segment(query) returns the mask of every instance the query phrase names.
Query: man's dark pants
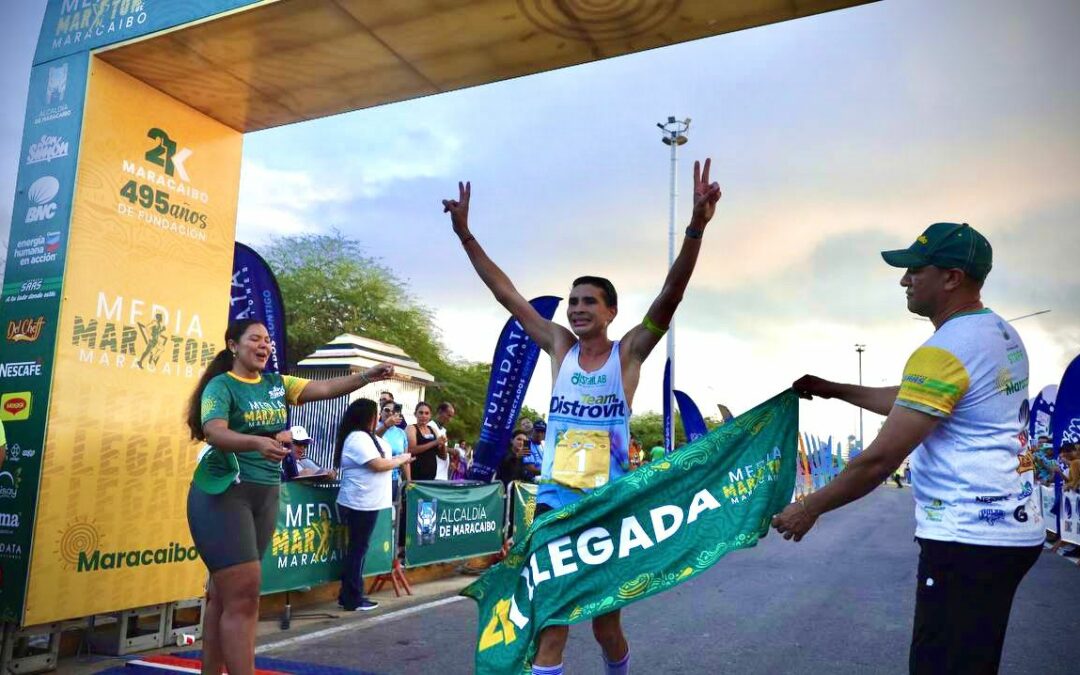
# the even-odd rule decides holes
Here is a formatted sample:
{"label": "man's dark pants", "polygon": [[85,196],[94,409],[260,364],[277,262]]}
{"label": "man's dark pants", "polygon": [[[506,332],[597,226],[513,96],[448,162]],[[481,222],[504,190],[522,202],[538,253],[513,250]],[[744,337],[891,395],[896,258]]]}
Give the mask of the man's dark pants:
{"label": "man's dark pants", "polygon": [[921,551],[919,560],[915,615],[909,662],[911,675],[984,675],[997,673],[1013,598],[1020,581],[1038,559],[1043,546],[1015,547],[982,546],[917,538]]}

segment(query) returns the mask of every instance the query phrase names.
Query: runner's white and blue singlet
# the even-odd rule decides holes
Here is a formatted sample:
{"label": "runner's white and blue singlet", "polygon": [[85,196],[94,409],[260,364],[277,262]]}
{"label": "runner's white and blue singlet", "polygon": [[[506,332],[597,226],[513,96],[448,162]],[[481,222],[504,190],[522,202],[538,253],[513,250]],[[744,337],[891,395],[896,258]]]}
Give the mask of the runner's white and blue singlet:
{"label": "runner's white and blue singlet", "polygon": [[629,422],[631,411],[623,388],[619,341],[614,341],[608,360],[597,370],[588,373],[579,365],[580,345],[576,343],[565,356],[554,383],[550,402],[547,437],[553,441],[544,454],[537,502],[557,509],[579,500],[589,492],[625,475],[629,469]]}

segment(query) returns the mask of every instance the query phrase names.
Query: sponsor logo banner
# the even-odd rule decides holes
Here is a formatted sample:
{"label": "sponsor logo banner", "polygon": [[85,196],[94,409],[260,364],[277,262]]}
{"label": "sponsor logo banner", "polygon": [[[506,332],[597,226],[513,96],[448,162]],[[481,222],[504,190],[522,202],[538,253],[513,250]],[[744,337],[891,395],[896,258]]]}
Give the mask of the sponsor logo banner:
{"label": "sponsor logo banner", "polygon": [[283,372],[283,367],[286,362],[286,341],[284,303],[275,277],[269,266],[258,253],[244,244],[236,243],[233,262],[233,271],[231,284],[229,317],[231,321],[255,319],[264,323],[270,336],[273,350],[265,370],[269,372]]}
{"label": "sponsor logo banner", "polygon": [[60,277],[50,277],[46,278],[37,278],[5,283],[3,287],[4,304],[17,303],[27,301],[56,300],[62,285]]}
{"label": "sponsor logo banner", "polygon": [[42,375],[42,363],[39,361],[26,361],[10,362],[0,362],[0,378],[8,379],[13,378],[36,377]]}
{"label": "sponsor logo banner", "polygon": [[[282,484],[277,523],[270,547],[262,561],[261,593],[265,594],[316,586],[340,579],[348,544],[347,525],[339,519],[336,504],[338,490],[334,488],[322,488],[295,481]],[[391,570],[393,556],[392,513],[390,508],[379,513],[364,563],[364,577],[386,573]]]}
{"label": "sponsor logo banner", "polygon": [[0,421],[7,422],[23,421],[29,418],[32,410],[32,403],[33,397],[32,392],[27,391],[0,394]]}
{"label": "sponsor logo banner", "polygon": [[46,134],[41,136],[38,141],[30,145],[25,161],[26,165],[31,165],[46,162],[50,162],[55,159],[67,157],[69,153],[69,143],[62,135],[50,135]]}
{"label": "sponsor logo banner", "polygon": [[36,342],[40,337],[45,321],[45,316],[39,316],[35,318],[25,318],[9,320],[7,324],[6,338],[8,342]]}
{"label": "sponsor logo banner", "polygon": [[[35,550],[26,552],[31,565],[23,625],[33,625],[199,596],[205,580],[205,566],[191,554],[192,544],[185,517],[185,501],[197,452],[181,422],[189,395],[203,367],[223,345],[237,197],[242,135],[102,62],[93,61],[78,150],[72,145],[67,158],[35,165],[56,177],[64,188],[79,183],[69,228],[44,226],[16,240],[59,230],[65,299],[58,316],[42,310],[44,336],[35,343],[55,351],[48,404],[48,439],[16,439],[49,455],[48,471],[41,477],[32,532]],[[200,233],[197,237],[178,235],[127,212],[162,218]],[[4,304],[18,313],[6,319],[37,318],[36,304]],[[53,170],[78,152],[78,180]],[[19,499],[32,492],[25,471]],[[30,361],[33,355],[19,353],[4,360]],[[59,132],[39,127],[34,138]],[[66,101],[73,94],[70,71]],[[33,279],[57,276],[35,272]],[[61,543],[57,533],[69,533]]]}
{"label": "sponsor logo banner", "polygon": [[405,556],[410,565],[419,565],[456,560],[499,551],[502,545],[505,516],[505,503],[502,483],[474,483],[470,484],[427,481],[409,483],[406,489],[407,505],[404,524],[405,532]]}
{"label": "sponsor logo banner", "polygon": [[[528,336],[517,320],[511,317],[504,326],[496,345],[485,403],[485,410],[481,425],[480,438],[474,451],[474,459],[468,470],[468,478],[483,481],[491,480],[504,455],[527,388],[539,356],[539,347]],[[561,299],[553,296],[543,296],[532,299],[530,303],[544,318],[551,319]]]}
{"label": "sponsor logo banner", "polygon": [[16,192],[12,213],[0,315],[5,337],[0,374],[8,382],[0,408],[0,418],[7,424],[8,456],[4,467],[18,482],[10,485],[6,476],[0,477],[0,510],[18,515],[21,525],[0,539],[0,621],[22,622],[31,542],[39,493],[43,446],[55,344],[55,332],[70,217],[89,56],[83,53],[36,66],[31,70]]}
{"label": "sponsor logo banner", "polygon": [[49,0],[37,46],[34,63],[42,63],[74,52],[87,51],[201,19],[258,2],[253,0]]}

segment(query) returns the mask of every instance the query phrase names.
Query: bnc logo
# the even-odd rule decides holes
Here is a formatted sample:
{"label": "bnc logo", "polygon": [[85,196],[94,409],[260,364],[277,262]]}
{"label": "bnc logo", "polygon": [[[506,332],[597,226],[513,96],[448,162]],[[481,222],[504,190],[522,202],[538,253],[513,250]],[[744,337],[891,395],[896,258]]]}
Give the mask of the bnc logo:
{"label": "bnc logo", "polygon": [[68,70],[68,64],[64,62],[61,66],[51,67],[50,66],[46,92],[46,105],[63,102],[65,96],[66,90]]}
{"label": "bnc logo", "polygon": [[177,175],[183,182],[191,182],[184,163],[194,152],[188,148],[178,148],[177,143],[170,138],[166,131],[159,128],[152,128],[147,132],[147,137],[158,142],[155,147],[145,153],[145,160],[162,167],[169,176]]}
{"label": "bnc logo", "polygon": [[54,200],[60,189],[60,182],[54,176],[43,176],[30,185],[28,192],[28,198],[34,204],[28,208],[24,222],[29,224],[49,220],[56,214],[57,206]]}

